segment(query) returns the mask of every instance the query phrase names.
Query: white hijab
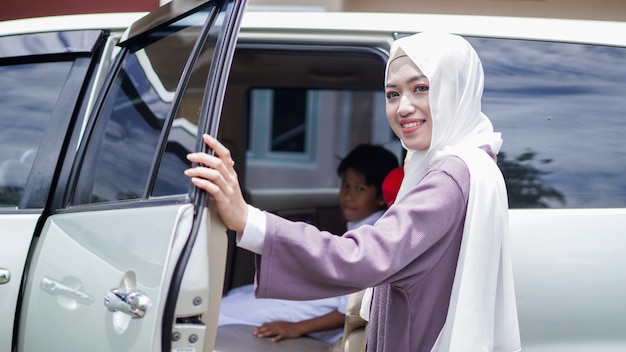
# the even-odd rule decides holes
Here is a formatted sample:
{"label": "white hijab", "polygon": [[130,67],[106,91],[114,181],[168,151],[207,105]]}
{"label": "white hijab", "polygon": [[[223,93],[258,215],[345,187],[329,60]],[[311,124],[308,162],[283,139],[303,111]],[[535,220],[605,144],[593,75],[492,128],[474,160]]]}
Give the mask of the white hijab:
{"label": "white hijab", "polygon": [[496,351],[509,352],[521,350],[508,233],[508,204],[505,184],[501,173],[489,155],[478,147],[489,146],[496,155],[499,151],[502,141],[499,133],[494,133],[491,122],[481,109],[484,76],[481,62],[473,47],[462,37],[445,33],[421,33],[396,40],[391,48],[390,59],[401,49],[428,78],[430,84],[429,99],[433,126],[431,144],[428,150],[413,150],[397,199],[399,199],[418,183],[433,163],[452,154],[458,156],[467,164],[470,175],[470,186],[469,199],[461,247],[446,321],[432,351]]}

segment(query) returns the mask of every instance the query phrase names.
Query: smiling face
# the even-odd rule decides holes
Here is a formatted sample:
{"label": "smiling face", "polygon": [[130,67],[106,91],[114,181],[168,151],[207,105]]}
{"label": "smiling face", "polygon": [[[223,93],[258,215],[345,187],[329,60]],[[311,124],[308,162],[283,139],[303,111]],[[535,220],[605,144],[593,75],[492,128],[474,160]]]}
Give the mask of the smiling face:
{"label": "smiling face", "polygon": [[426,150],[430,147],[432,136],[432,121],[429,100],[429,83],[428,79],[409,57],[400,52],[389,64],[385,88],[386,102],[386,114],[390,125],[395,134],[403,141],[406,147],[412,150]]}
{"label": "smiling face", "polygon": [[344,216],[347,221],[359,221],[369,216],[379,210],[384,209],[385,203],[384,199],[375,185],[367,183],[365,176],[351,168],[347,168],[343,176],[339,196],[339,203]]}

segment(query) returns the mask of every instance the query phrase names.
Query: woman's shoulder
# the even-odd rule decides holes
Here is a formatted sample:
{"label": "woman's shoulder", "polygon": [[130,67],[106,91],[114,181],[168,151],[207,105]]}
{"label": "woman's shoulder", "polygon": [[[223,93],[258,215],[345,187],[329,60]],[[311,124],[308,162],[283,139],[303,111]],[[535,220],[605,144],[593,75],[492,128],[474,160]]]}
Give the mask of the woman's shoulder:
{"label": "woman's shoulder", "polygon": [[451,155],[435,162],[429,169],[429,173],[435,171],[444,172],[449,175],[455,179],[459,180],[466,179],[469,183],[469,170],[465,162],[459,157],[455,155]]}
{"label": "woman's shoulder", "polygon": [[[441,185],[455,183],[464,198],[467,198],[469,194],[470,182],[470,172],[465,162],[459,157],[455,155],[451,155],[435,162],[428,170],[423,180],[430,178],[430,182],[434,182]],[[448,182],[444,181],[445,177],[449,179]]]}

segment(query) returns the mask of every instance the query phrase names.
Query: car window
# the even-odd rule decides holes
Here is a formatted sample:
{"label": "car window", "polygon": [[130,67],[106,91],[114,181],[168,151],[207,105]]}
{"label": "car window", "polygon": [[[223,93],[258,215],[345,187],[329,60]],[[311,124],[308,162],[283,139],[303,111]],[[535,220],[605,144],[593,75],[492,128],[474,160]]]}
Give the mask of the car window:
{"label": "car window", "polygon": [[155,184],[151,195],[155,197],[182,194],[186,194],[189,190],[189,180],[183,171],[192,165],[185,157],[189,152],[197,150],[196,145],[199,122],[206,82],[213,60],[214,50],[217,44],[217,35],[210,35],[205,42],[190,70],[191,73],[183,91],[181,100],[177,106],[168,136],[163,157],[161,158]]}
{"label": "car window", "polygon": [[[208,9],[169,25],[165,29],[149,33],[146,38],[133,45],[126,54],[97,117],[94,132],[89,138],[84,162],[72,203],[77,204],[95,203],[145,198],[149,191],[151,174],[160,151],[160,142],[169,127],[167,119],[173,106],[175,93],[188,59],[210,11]],[[179,180],[184,178],[180,158],[180,144],[168,143],[167,156],[163,157],[163,165],[167,165],[175,171],[160,174],[180,174]],[[188,181],[183,179],[181,186],[170,188],[161,185],[159,194],[187,193]],[[187,126],[176,123],[174,138],[181,135],[180,126]],[[197,124],[197,114],[190,117]]]}
{"label": "car window", "polygon": [[504,143],[498,161],[507,182],[511,208],[589,208],[626,206],[626,184],[623,180],[626,169],[626,146],[622,141],[626,133],[626,70],[623,64],[626,57],[626,49],[606,46],[515,40],[469,38],[483,61],[485,73],[485,86],[483,110],[493,121],[495,129],[502,132]]}
{"label": "car window", "polygon": [[[482,60],[485,72],[485,87],[482,110],[492,119],[496,131],[502,132],[504,142],[498,161],[506,180],[511,208],[575,208],[626,207],[626,184],[622,181],[626,168],[626,146],[620,141],[626,133],[626,84],[626,71],[623,67],[626,48],[583,44],[488,38],[469,38]],[[335,173],[336,161],[359,142],[381,143],[394,152],[400,149],[386,123],[382,90],[319,89],[301,84],[297,86],[266,86],[250,89],[248,93],[248,141],[245,185],[247,189],[336,187],[337,178]]]}
{"label": "car window", "polygon": [[59,61],[55,62],[35,62],[0,66],[0,87],[4,87],[0,93],[0,134],[0,206],[16,206],[20,203],[29,174],[33,165],[33,161],[36,155],[72,65],[72,61]]}

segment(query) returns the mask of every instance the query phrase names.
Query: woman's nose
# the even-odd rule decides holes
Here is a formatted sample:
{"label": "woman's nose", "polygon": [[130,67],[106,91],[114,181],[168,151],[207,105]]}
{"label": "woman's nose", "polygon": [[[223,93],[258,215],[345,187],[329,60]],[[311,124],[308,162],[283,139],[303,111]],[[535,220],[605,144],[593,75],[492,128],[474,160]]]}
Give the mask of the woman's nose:
{"label": "woman's nose", "polygon": [[398,114],[401,116],[406,116],[414,112],[415,110],[415,106],[411,100],[410,98],[405,95],[402,95],[400,99],[398,107]]}

